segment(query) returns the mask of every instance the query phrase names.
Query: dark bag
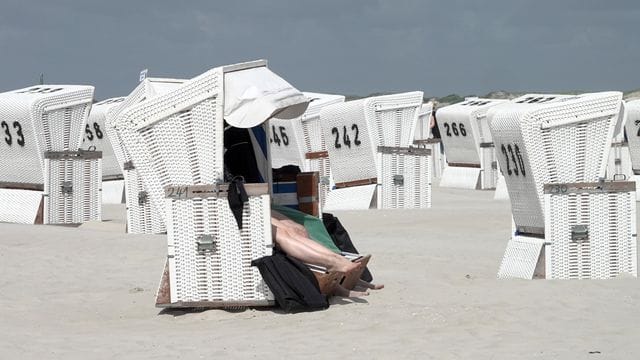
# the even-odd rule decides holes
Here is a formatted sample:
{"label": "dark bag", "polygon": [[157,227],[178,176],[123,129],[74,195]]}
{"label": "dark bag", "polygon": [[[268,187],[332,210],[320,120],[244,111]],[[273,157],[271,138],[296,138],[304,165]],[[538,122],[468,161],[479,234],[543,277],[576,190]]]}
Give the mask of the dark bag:
{"label": "dark bag", "polygon": [[[359,253],[352,242],[348,233],[338,219],[338,218],[329,213],[323,213],[322,218],[324,225],[332,239],[334,243],[341,251],[353,253]],[[361,279],[367,282],[371,282],[374,278],[368,268],[365,268],[361,276]]]}
{"label": "dark bag", "polygon": [[264,280],[274,294],[278,306],[287,312],[294,312],[313,311],[326,309],[329,305],[326,297],[320,293],[318,282],[310,269],[297,260],[286,255],[280,251],[274,250],[273,255],[260,258],[252,261],[251,265],[258,268]]}

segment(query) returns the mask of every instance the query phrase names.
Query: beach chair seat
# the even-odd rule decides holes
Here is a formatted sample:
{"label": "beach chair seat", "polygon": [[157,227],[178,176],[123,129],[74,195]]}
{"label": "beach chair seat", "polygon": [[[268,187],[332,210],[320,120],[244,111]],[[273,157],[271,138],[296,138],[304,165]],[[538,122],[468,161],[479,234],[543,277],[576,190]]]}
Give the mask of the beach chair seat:
{"label": "beach chair seat", "polygon": [[0,220],[24,223],[66,224],[100,220],[101,162],[101,152],[78,152],[93,99],[93,87],[72,85],[37,85],[0,94],[0,131],[2,138],[0,145],[3,155],[0,159],[0,186],[4,197],[0,199]]}
{"label": "beach chair seat", "polygon": [[161,211],[150,202],[148,192],[145,188],[139,175],[133,160],[124,144],[122,139],[113,125],[118,116],[127,108],[166,93],[183,83],[185,80],[180,79],[158,78],[144,78],[140,83],[123,101],[119,101],[109,108],[105,117],[105,126],[108,137],[119,171],[123,175],[124,191],[126,207],[127,232],[137,234],[158,234],[166,232],[166,226]]}
{"label": "beach chair seat", "polygon": [[[375,190],[382,191],[379,187],[382,177],[388,180],[389,176],[378,177],[384,172],[393,170],[393,166],[383,168],[378,153],[380,147],[410,148],[413,144],[418,112],[422,104],[422,92],[407,93],[379,96],[327,106],[321,110],[320,121],[327,144],[328,151],[335,188],[328,194],[326,210],[351,209],[365,209],[403,203],[398,201],[380,204],[374,196]],[[421,169],[422,176],[429,176],[429,169]],[[405,181],[401,186],[414,186]],[[397,191],[394,196],[403,194]],[[426,183],[431,184],[429,179]]]}
{"label": "beach chair seat", "polygon": [[471,189],[495,189],[498,171],[495,162],[495,151],[486,115],[490,108],[506,102],[508,100],[488,99],[473,97],[466,99],[462,102],[439,108],[436,113],[437,123],[443,143],[448,165],[443,171],[440,186]]}
{"label": "beach chair seat", "polygon": [[[603,181],[613,137],[621,115],[622,95],[618,91],[576,95],[526,95],[490,110],[488,115],[500,167],[504,176],[511,202],[515,231],[511,241],[521,241],[523,237],[544,240],[544,246],[536,259],[529,259],[530,264],[543,258],[546,278],[608,278],[624,273],[636,274],[635,266],[617,266],[620,262],[632,264],[628,257],[635,253],[635,207],[629,206],[628,199],[635,198],[635,188],[623,181]],[[582,267],[592,269],[574,276],[575,272],[555,270],[569,266],[577,261],[582,262]],[[611,249],[602,252],[601,243],[628,248],[617,256],[605,256]],[[605,262],[612,270],[605,275],[603,270],[593,270]],[[501,269],[509,268],[508,262],[517,260],[505,255]],[[601,247],[589,254],[589,246]],[[585,247],[577,246],[584,243]]]}

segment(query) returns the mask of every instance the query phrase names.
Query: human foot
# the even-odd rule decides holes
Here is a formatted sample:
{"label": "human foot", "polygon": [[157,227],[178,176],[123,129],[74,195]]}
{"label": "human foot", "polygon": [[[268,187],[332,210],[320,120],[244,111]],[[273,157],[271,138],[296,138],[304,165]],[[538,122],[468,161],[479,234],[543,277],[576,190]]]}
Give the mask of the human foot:
{"label": "human foot", "polygon": [[334,294],[335,296],[348,297],[361,297],[370,295],[368,291],[359,291],[349,290],[340,285],[337,285],[334,290]]}
{"label": "human foot", "polygon": [[349,272],[346,272],[345,276],[342,281],[340,285],[347,289],[351,290],[357,285],[360,278],[372,255],[366,255],[364,256],[353,260],[353,263],[357,265]]}

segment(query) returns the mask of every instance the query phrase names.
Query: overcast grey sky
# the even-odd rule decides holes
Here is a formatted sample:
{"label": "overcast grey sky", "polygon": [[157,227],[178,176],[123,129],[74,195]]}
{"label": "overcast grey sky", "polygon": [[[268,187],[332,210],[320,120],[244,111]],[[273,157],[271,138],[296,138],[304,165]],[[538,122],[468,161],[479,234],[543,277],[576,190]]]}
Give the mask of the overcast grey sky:
{"label": "overcast grey sky", "polygon": [[640,35],[640,0],[502,1],[334,0],[256,0],[252,1],[172,0],[139,1],[133,0],[3,0],[0,4],[0,90],[5,91],[37,83],[40,73],[44,73],[46,83],[94,84],[97,99],[128,94],[137,83],[139,70],[149,68],[149,76],[188,78],[220,65],[262,58],[268,59],[271,68],[300,90],[365,95],[374,92],[422,90],[429,96],[442,96],[450,93],[479,94],[501,89],[513,91],[626,90],[640,88]]}

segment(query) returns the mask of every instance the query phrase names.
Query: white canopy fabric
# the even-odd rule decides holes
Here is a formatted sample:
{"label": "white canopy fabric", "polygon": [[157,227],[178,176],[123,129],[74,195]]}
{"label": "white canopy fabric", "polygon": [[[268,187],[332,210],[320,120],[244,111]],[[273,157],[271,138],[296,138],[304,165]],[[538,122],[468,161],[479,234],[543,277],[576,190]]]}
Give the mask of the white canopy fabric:
{"label": "white canopy fabric", "polygon": [[266,67],[258,67],[237,71],[227,72],[224,76],[224,97],[225,101],[224,112],[224,119],[232,126],[242,128],[249,128],[257,126],[275,116],[284,119],[292,119],[302,115],[308,107],[309,99],[298,90]]}

